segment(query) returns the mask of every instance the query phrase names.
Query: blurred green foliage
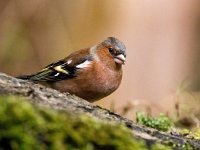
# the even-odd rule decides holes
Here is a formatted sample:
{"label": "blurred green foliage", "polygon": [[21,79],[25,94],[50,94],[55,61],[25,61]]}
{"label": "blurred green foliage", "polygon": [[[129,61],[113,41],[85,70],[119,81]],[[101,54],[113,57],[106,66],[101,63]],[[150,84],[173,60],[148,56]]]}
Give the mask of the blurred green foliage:
{"label": "blurred green foliage", "polygon": [[144,125],[148,127],[154,128],[159,130],[162,131],[168,131],[172,125],[173,124],[171,120],[166,116],[162,114],[159,115],[161,116],[154,118],[155,117],[150,117],[144,113],[142,112],[137,112],[136,117],[137,123]]}

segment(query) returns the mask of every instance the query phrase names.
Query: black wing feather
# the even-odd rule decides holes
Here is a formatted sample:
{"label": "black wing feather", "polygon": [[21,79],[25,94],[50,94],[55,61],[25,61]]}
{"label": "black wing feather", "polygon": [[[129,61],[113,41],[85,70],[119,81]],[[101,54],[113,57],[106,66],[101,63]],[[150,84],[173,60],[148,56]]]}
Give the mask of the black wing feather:
{"label": "black wing feather", "polygon": [[[51,64],[47,66],[39,72],[35,74],[31,75],[26,75],[18,77],[18,78],[22,79],[35,81],[50,82],[54,82],[64,80],[70,79],[76,77],[76,73],[78,69],[76,66],[82,63],[87,60],[91,61],[92,59],[91,55],[80,59],[76,63],[76,65],[71,66],[67,64],[67,60],[65,59],[59,61]],[[59,71],[59,70],[55,68],[58,67],[65,71]]]}
{"label": "black wing feather", "polygon": [[[75,77],[75,71],[76,73],[75,67],[69,67],[67,64],[64,60],[60,60],[62,61],[59,61],[55,63],[53,63],[49,65],[39,72],[34,75],[31,76],[30,80],[37,81],[43,81],[54,82],[62,80],[64,80]],[[62,66],[60,67],[67,72],[68,72],[68,74],[61,72],[55,69],[55,67],[60,66]]]}

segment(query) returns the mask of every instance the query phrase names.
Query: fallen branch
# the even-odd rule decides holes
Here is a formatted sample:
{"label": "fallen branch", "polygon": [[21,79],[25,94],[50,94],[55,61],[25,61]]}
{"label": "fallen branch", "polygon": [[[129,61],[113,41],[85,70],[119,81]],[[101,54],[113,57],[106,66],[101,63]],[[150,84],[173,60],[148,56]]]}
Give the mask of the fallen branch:
{"label": "fallen branch", "polygon": [[198,141],[190,139],[180,136],[162,132],[142,126],[140,126],[127,119],[108,110],[92,104],[74,95],[66,93],[61,93],[58,91],[45,87],[44,86],[27,81],[14,78],[5,74],[0,73],[0,94],[18,95],[25,97],[33,103],[37,105],[42,106],[49,107],[54,109],[66,111],[76,113],[84,113],[101,120],[114,122],[121,123],[125,124],[128,128],[132,130],[134,135],[149,142],[150,141],[171,142],[181,147],[186,144],[189,144],[196,149],[200,149],[200,144]]}

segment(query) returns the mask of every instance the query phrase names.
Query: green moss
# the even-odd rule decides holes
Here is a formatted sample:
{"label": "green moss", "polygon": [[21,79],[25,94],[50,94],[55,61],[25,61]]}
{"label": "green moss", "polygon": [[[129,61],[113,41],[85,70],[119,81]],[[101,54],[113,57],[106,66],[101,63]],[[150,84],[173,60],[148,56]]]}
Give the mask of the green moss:
{"label": "green moss", "polygon": [[181,129],[183,130],[179,130],[179,133],[184,136],[189,135],[190,134],[190,130],[188,129]]}
{"label": "green moss", "polygon": [[168,146],[166,146],[160,143],[158,143],[154,144],[151,148],[151,150],[171,150],[172,148]]}
{"label": "green moss", "polygon": [[148,127],[154,128],[161,131],[168,131],[171,127],[172,126],[172,122],[169,118],[162,114],[158,117],[156,118],[147,116],[146,114],[142,112],[138,112],[136,115],[137,124],[138,123],[142,125],[144,125]]}
{"label": "green moss", "polygon": [[[64,112],[41,108],[34,106],[21,98],[17,97],[10,97],[0,96],[0,149],[27,150],[37,149],[38,150],[48,149],[55,150],[97,150],[146,150],[147,148],[142,140],[135,139],[129,129],[122,125],[111,123],[107,123],[102,121],[96,120],[84,115],[77,116]],[[151,150],[168,150],[169,148],[161,144],[154,144],[151,148]]]}
{"label": "green moss", "polygon": [[196,140],[200,140],[200,129],[198,128],[194,129],[193,130],[191,133],[191,136]]}
{"label": "green moss", "polygon": [[104,122],[97,121],[83,115],[77,117],[63,112],[59,112],[47,109],[41,109],[34,107],[29,103],[25,101],[21,98],[11,97],[0,97],[0,145],[1,149],[19,149],[23,150],[32,149],[53,149],[51,150],[58,149],[60,150],[65,149],[73,149],[91,150],[95,149],[112,150],[146,149],[144,143],[138,140],[133,140],[132,135],[128,129],[121,125],[113,124],[108,124]]}
{"label": "green moss", "polygon": [[176,130],[177,134],[182,135],[180,136],[184,136],[190,139],[200,140],[200,129],[198,128],[194,128],[190,130],[186,129],[178,129]]}
{"label": "green moss", "polygon": [[190,144],[186,142],[187,143],[174,143],[174,141],[172,140],[165,140],[167,141],[162,141],[162,144],[166,145],[164,146],[169,146],[169,148],[177,149],[186,150],[193,150],[194,149]]}

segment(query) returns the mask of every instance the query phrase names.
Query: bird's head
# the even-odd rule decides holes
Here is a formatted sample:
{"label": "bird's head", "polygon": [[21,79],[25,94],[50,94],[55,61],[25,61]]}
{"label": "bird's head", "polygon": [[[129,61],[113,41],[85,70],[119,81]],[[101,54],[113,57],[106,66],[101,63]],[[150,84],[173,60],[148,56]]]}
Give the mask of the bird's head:
{"label": "bird's head", "polygon": [[126,56],[126,48],[124,44],[119,40],[114,37],[108,37],[106,40],[101,43],[101,45],[103,45],[109,53],[114,59],[114,61],[118,64],[125,64]]}

